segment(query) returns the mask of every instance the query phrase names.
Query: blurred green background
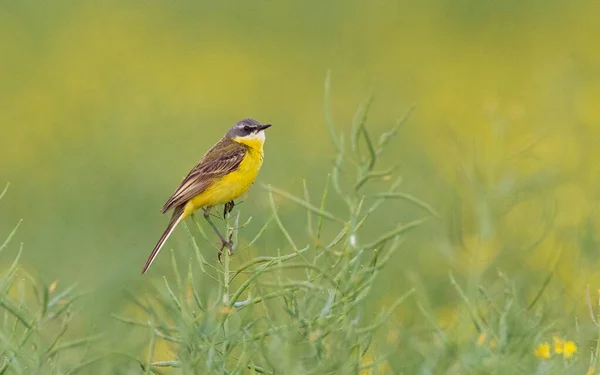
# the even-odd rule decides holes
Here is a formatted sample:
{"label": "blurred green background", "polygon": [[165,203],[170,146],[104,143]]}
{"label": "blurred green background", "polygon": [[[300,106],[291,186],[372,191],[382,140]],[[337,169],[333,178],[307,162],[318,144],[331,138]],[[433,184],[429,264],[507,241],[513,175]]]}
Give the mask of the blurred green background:
{"label": "blurred green background", "polygon": [[[442,214],[442,220],[432,220],[413,234],[380,283],[387,287],[378,292],[383,300],[396,298],[403,286],[418,284],[443,310],[448,288],[447,272],[490,274],[500,267],[534,295],[552,268],[557,267],[550,290],[566,297],[577,314],[586,314],[585,286],[600,287],[599,259],[600,217],[597,208],[600,174],[600,30],[598,1],[449,1],[312,1],[200,2],[1,2],[0,13],[0,181],[12,183],[7,196],[0,204],[0,239],[21,219],[25,220],[15,240],[25,243],[24,266],[47,281],[74,282],[93,288],[134,287],[168,272],[169,257],[165,251],[144,279],[138,272],[168,220],[158,211],[185,174],[234,122],[247,116],[272,124],[265,147],[266,159],[258,180],[302,195],[302,178],[317,198],[336,156],[326,132],[322,90],[327,69],[331,69],[334,122],[338,128],[348,129],[358,105],[376,94],[368,126],[376,133],[389,127],[414,103],[416,109],[385,158],[388,165],[399,165],[404,181],[403,190],[428,202]],[[251,238],[268,216],[267,194],[257,183],[241,208],[243,217],[253,216],[252,224],[242,236]],[[387,205],[378,224],[392,228],[400,221],[417,218],[421,212],[399,202]],[[281,217],[297,233],[304,233],[304,217],[293,204],[280,201]],[[285,242],[275,229],[256,245],[255,254],[272,253]],[[188,257],[184,231],[176,231],[166,248],[181,248],[181,259]]]}

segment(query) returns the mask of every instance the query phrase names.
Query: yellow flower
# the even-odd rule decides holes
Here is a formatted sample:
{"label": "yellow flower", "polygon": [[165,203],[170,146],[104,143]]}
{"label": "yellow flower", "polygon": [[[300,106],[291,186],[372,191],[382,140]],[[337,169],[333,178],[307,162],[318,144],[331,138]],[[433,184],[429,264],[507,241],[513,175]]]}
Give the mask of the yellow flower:
{"label": "yellow flower", "polygon": [[484,344],[486,340],[487,336],[488,335],[484,332],[482,332],[479,336],[477,341],[477,345],[480,346]]}
{"label": "yellow flower", "polygon": [[[392,369],[388,361],[384,361],[386,362],[381,363],[377,366],[376,371],[379,374],[392,374]],[[361,365],[367,367],[373,364],[373,356],[368,351],[362,359]],[[374,373],[373,368],[369,367],[361,370],[359,374],[362,375],[371,375]]]}
{"label": "yellow flower", "polygon": [[56,280],[52,282],[48,288],[48,293],[51,294],[53,293],[56,288],[58,281],[59,280]]}
{"label": "yellow flower", "polygon": [[537,358],[542,359],[549,359],[551,356],[550,345],[546,342],[539,344],[534,350],[534,354]]}
{"label": "yellow flower", "polygon": [[572,357],[575,352],[577,351],[577,347],[575,343],[572,341],[568,341],[564,343],[563,350],[563,356],[568,359]]}
{"label": "yellow flower", "polygon": [[564,340],[556,336],[553,337],[554,346],[554,350],[556,354],[562,354],[563,352],[564,344],[565,344]]}
{"label": "yellow flower", "polygon": [[492,337],[491,336],[488,340],[488,336],[486,332],[481,332],[477,339],[476,344],[478,346],[486,346],[490,349],[494,349],[496,346],[496,340]]}
{"label": "yellow flower", "polygon": [[554,352],[557,354],[562,354],[565,359],[572,358],[573,354],[577,351],[577,345],[572,341],[566,341],[556,336],[553,337],[554,347]]}

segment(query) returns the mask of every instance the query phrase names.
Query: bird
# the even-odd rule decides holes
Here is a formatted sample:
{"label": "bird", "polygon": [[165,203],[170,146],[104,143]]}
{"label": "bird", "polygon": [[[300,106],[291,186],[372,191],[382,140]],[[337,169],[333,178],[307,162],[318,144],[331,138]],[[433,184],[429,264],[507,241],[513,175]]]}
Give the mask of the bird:
{"label": "bird", "polygon": [[220,239],[222,244],[218,255],[219,259],[224,248],[232,249],[232,241],[224,238],[210,218],[211,209],[219,205],[224,205],[224,217],[232,210],[235,205],[234,201],[247,191],[253,184],[263,163],[264,156],[263,147],[266,138],[265,131],[272,124],[263,124],[251,118],[245,118],[235,123],[221,139],[205,153],[197,164],[187,175],[161,209],[163,214],[173,210],[169,223],[153,249],[142,270],[142,274],[146,273],[167,240],[179,223],[189,216],[193,216],[198,209],[203,209],[204,217]]}

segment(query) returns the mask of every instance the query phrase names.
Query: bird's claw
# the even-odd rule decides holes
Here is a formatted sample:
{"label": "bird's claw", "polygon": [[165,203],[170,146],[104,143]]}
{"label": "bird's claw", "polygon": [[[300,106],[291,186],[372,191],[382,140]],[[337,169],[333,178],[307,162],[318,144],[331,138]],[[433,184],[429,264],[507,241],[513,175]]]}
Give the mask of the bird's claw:
{"label": "bird's claw", "polygon": [[230,213],[232,211],[235,205],[235,203],[233,200],[228,202],[224,205],[223,217],[226,218],[229,212]]}
{"label": "bird's claw", "polygon": [[220,264],[223,264],[221,258],[224,249],[227,248],[228,255],[231,256],[233,255],[233,243],[230,237],[229,241],[223,241],[220,249],[218,253],[218,260]]}

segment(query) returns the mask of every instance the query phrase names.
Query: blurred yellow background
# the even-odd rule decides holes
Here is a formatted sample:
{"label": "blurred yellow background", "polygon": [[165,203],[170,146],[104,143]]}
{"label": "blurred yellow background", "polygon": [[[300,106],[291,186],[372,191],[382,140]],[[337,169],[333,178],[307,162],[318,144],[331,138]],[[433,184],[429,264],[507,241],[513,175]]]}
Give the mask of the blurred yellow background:
{"label": "blurred yellow background", "polygon": [[[600,137],[600,26],[598,1],[334,1],[290,2],[4,2],[0,8],[0,181],[12,183],[8,194],[0,204],[0,239],[20,218],[25,219],[16,240],[25,243],[24,263],[48,282],[58,278],[94,286],[140,280],[139,270],[168,220],[158,211],[180,180],[210,146],[237,120],[249,116],[274,125],[268,132],[265,161],[258,183],[270,183],[301,195],[303,177],[317,198],[335,156],[324,125],[323,89],[326,72],[331,68],[334,121],[338,128],[349,129],[356,107],[372,93],[376,97],[368,125],[375,133],[390,127],[414,103],[417,108],[384,160],[390,165],[398,164],[405,182],[403,190],[428,202],[442,214],[443,220],[431,221],[416,232],[395,263],[408,275],[397,283],[425,283],[433,295],[447,287],[447,271],[486,273],[500,267],[513,277],[529,279],[534,294],[554,264],[558,267],[556,290],[568,292],[584,312],[584,285],[600,286],[598,252],[600,222],[598,212]],[[242,207],[242,215],[255,217],[245,236],[251,237],[266,220],[268,209],[265,191],[256,185]],[[397,202],[382,214],[389,228],[421,212]],[[304,234],[304,216],[282,201],[282,217],[296,233]],[[283,243],[276,231],[258,244],[258,253],[272,252]],[[167,247],[179,248],[182,258],[188,257],[184,231],[178,231]],[[167,251],[157,260],[154,276],[165,274],[170,262]]]}

